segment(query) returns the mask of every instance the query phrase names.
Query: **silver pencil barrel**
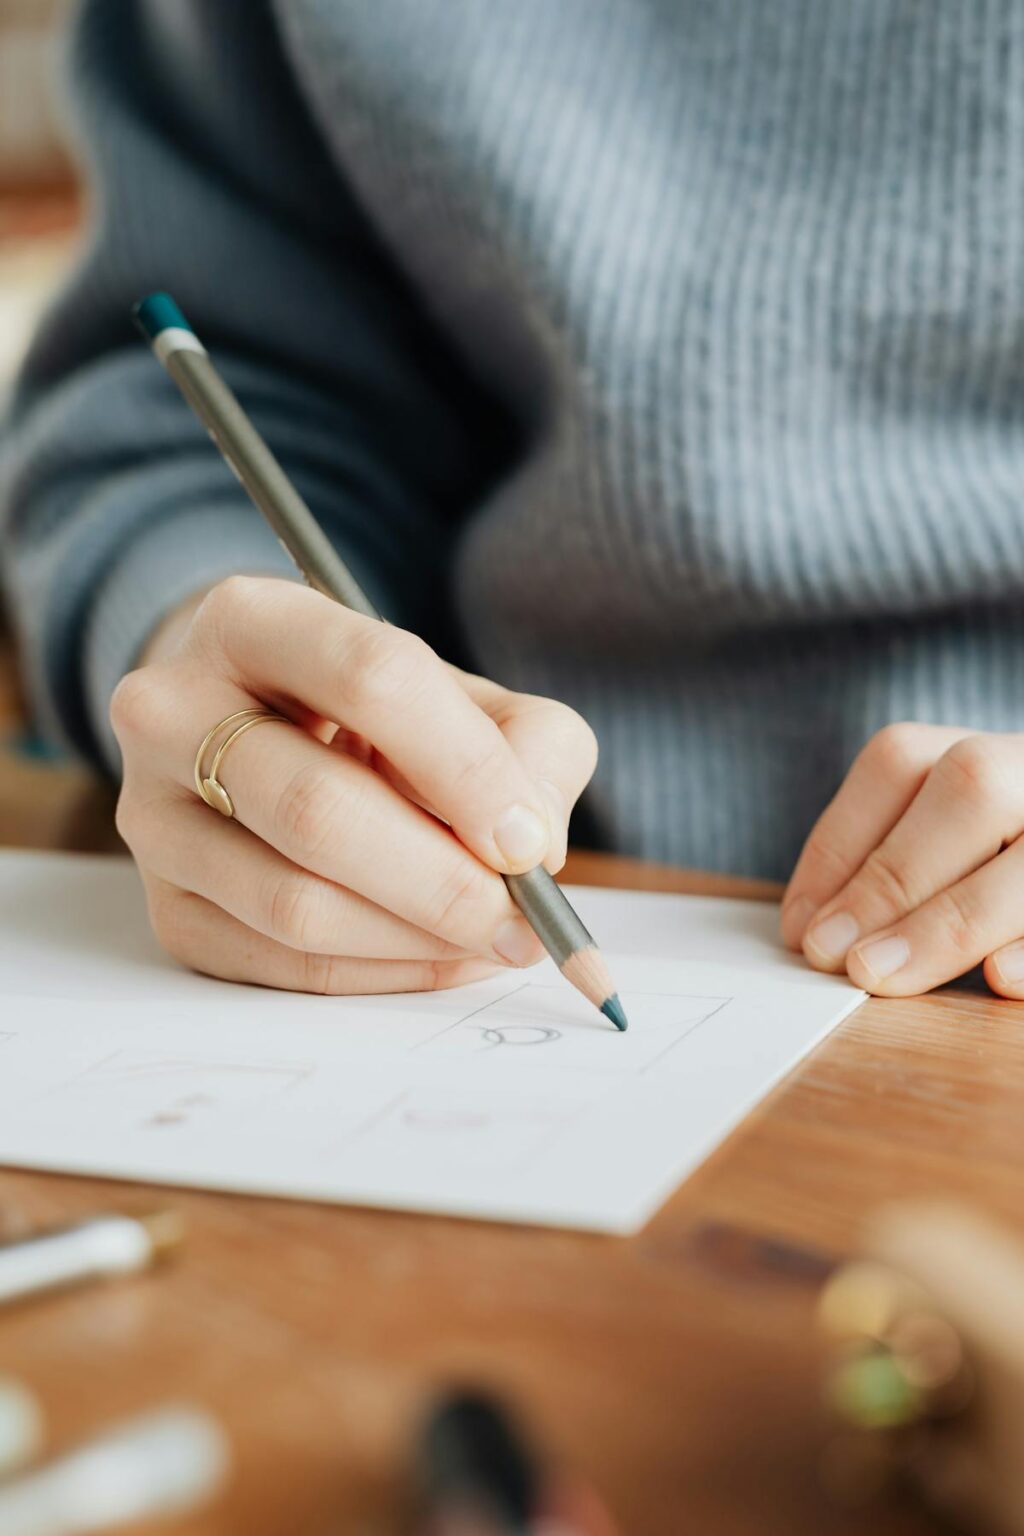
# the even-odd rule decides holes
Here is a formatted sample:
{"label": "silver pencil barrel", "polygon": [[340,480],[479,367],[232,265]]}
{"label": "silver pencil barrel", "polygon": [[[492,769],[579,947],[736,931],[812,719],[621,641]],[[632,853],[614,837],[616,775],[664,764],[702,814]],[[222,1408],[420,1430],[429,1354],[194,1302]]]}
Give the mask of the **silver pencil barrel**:
{"label": "silver pencil barrel", "polygon": [[180,349],[167,355],[165,366],[240,481],[309,585],[354,611],[375,619],[381,617],[351,574],[308,507],[204,351]]}
{"label": "silver pencil barrel", "polygon": [[545,868],[540,866],[523,874],[503,876],[513,899],[548,952],[560,968],[578,951],[595,946],[593,939],[555,880]]}

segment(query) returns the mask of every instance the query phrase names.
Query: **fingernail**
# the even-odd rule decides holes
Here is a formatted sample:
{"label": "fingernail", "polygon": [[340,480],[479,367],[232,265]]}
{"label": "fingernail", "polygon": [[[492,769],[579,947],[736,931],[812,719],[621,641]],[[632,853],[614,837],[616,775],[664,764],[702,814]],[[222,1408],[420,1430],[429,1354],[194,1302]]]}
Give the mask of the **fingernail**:
{"label": "fingernail", "polygon": [[887,978],[905,966],[910,956],[909,944],[902,936],[895,935],[874,941],[857,950],[856,958],[877,979]]}
{"label": "fingernail", "polygon": [[499,927],[493,941],[493,948],[498,955],[514,966],[521,967],[532,965],[542,958],[545,952],[539,940],[523,917],[515,917],[507,920]]}
{"label": "fingernail", "polygon": [[1000,951],[994,958],[994,965],[1001,978],[1008,983],[1017,984],[1024,981],[1024,943],[1015,943]]}
{"label": "fingernail", "polygon": [[539,864],[546,853],[549,839],[548,830],[535,813],[524,805],[513,805],[504,812],[493,829],[494,840],[508,864],[525,869]]}
{"label": "fingernail", "polygon": [[807,896],[802,896],[797,898],[783,908],[780,919],[781,930],[785,943],[798,945],[818,905],[813,899]]}
{"label": "fingernail", "polygon": [[831,915],[805,933],[804,943],[815,955],[828,963],[835,963],[843,959],[858,936],[858,925],[850,914],[842,912]]}

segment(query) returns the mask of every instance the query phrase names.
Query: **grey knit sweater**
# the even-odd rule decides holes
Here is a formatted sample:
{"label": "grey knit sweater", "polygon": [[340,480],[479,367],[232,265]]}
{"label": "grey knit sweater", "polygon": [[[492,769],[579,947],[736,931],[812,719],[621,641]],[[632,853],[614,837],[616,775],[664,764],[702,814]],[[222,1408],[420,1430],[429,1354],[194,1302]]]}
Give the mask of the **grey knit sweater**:
{"label": "grey knit sweater", "polygon": [[387,613],[493,677],[570,701],[595,725],[603,752],[590,803],[598,835],[611,847],[688,864],[780,876],[861,743],[885,721],[904,716],[1006,730],[1024,725],[1024,12],[1018,0],[146,0],[90,0],[73,43],[73,89],[95,190],[94,234],[77,276],[40,331],[20,385],[3,463],[5,575],[41,720],[84,753],[112,758],[106,701],[161,611],[232,570],[284,569],[283,557],[127,321],[131,301],[157,286],[172,290],[316,512]]}

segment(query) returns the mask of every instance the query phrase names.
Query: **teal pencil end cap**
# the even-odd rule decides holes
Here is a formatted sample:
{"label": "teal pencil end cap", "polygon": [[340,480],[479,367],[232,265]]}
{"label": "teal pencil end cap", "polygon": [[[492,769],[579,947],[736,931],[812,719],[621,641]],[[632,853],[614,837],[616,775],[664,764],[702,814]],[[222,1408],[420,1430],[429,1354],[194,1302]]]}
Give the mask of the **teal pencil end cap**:
{"label": "teal pencil end cap", "polygon": [[615,1026],[621,1032],[626,1032],[628,1025],[628,1021],[617,993],[606,1000],[600,1010]]}
{"label": "teal pencil end cap", "polygon": [[154,292],[141,299],[133,308],[133,318],[138,328],[149,341],[153,341],[161,332],[170,328],[191,330],[187,320],[172,297],[167,292]]}

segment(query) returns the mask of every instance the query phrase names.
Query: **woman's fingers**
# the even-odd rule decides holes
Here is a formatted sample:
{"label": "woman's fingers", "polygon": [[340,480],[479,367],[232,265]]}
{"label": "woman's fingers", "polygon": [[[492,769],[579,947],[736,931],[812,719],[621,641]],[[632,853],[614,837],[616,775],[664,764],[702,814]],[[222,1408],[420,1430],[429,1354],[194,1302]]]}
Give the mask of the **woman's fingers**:
{"label": "woman's fingers", "polygon": [[862,938],[897,922],[989,860],[1024,829],[1024,794],[1018,786],[1012,758],[1020,749],[1012,738],[977,735],[962,737],[943,754],[899,823],[873,850],[849,883],[820,910],[804,934],[803,949],[810,962],[820,969],[835,970],[843,967],[848,950]]}
{"label": "woman's fingers", "polygon": [[391,960],[358,958],[298,951],[257,933],[204,898],[176,888],[148,874],[145,879],[152,926],[163,947],[188,967],[221,979],[297,991],[341,995],[439,990],[464,985],[494,974],[498,967],[477,957],[458,960]]}
{"label": "woman's fingers", "polygon": [[543,949],[513,904],[503,881],[462,846],[449,829],[403,796],[369,767],[334,752],[296,728],[283,725],[263,728],[240,738],[222,764],[222,780],[232,797],[237,818],[291,862],[346,887],[460,949],[518,964],[531,964],[543,957]]}
{"label": "woman's fingers", "polygon": [[241,688],[263,698],[297,699],[316,712],[361,734],[381,752],[483,862],[502,872],[524,871],[545,858],[550,838],[546,802],[493,720],[471,700],[453,673],[424,642],[401,630],[347,611],[328,599],[289,582],[240,577],[221,584],[206,599],[192,626],[197,646],[219,658]]}
{"label": "woman's fingers", "polygon": [[1024,797],[1018,765],[1024,738],[978,734],[947,728],[900,725],[873,738],[813,832],[790,883],[784,910],[784,934],[818,969],[845,970],[856,983],[877,995],[908,996],[944,983],[983,961],[990,986],[1005,996],[1024,997],[1024,839]]}
{"label": "woman's fingers", "polygon": [[871,738],[852,765],[842,785],[809,834],[783,898],[781,921],[782,940],[791,948],[799,949],[809,926],[827,902],[834,898],[903,816],[937,759],[966,732],[952,728],[900,723],[886,727]]}
{"label": "woman's fingers", "polygon": [[210,811],[196,796],[157,793],[142,800],[149,806],[148,814],[135,818],[130,809],[121,816],[122,832],[142,867],[166,884],[208,899],[249,928],[292,949],[313,953],[379,959],[454,961],[468,958],[465,952],[372,903],[359,894],[300,868],[238,824]]}
{"label": "woman's fingers", "polygon": [[[521,966],[542,959],[544,950],[513,904],[501,878],[472,855],[437,819],[409,801],[372,769],[284,721],[272,721],[239,736],[224,756],[218,776],[232,798],[237,819],[291,863],[351,891],[460,949]],[[191,793],[193,745],[180,717],[215,722],[252,701],[219,685],[188,694],[184,709],[180,692],[169,698],[146,675],[159,669],[147,668],[121,683],[111,709],[123,742],[143,741],[131,754],[153,780],[169,774],[179,787]],[[129,784],[122,796],[125,816],[138,816],[138,792]]]}
{"label": "woman's fingers", "polygon": [[[290,582],[238,577],[212,590],[196,612],[185,640],[167,656],[122,680],[110,711],[126,767],[118,820],[127,841],[178,918],[204,900],[221,914],[207,934],[190,937],[189,962],[214,973],[264,981],[342,955],[351,963],[461,966],[468,955],[524,966],[543,958],[543,948],[509,897],[499,873],[562,863],[569,810],[592,772],[596,755],[592,733],[573,712],[549,701],[519,696],[450,668],[414,637],[348,611]],[[235,822],[223,822],[194,795],[193,756],[206,731],[237,712],[262,704],[286,716],[237,735],[217,771],[234,804]],[[364,983],[347,975],[335,967],[330,987],[362,991]],[[234,959],[216,964],[222,940]],[[378,986],[423,984],[390,977]]]}
{"label": "woman's fingers", "polygon": [[[495,723],[541,793],[548,808],[550,843],[544,865],[555,874],[565,862],[571,811],[592,776],[597,762],[597,743],[593,730],[575,710],[555,700],[513,692],[484,678],[447,665],[465,692]],[[373,767],[407,798],[430,809],[413,785],[387,758],[372,749],[363,737],[340,726],[331,743],[334,750],[347,752]]]}
{"label": "woman's fingers", "polygon": [[483,710],[494,720],[520,762],[540,789],[548,805],[551,842],[545,864],[555,874],[562,866],[566,858],[569,818],[573,807],[591,778],[597,762],[598,748],[593,730],[575,710],[553,699],[510,692],[487,680],[462,673],[462,684]]}
{"label": "woman's fingers", "polygon": [[[879,996],[903,996],[921,993],[963,974],[991,955],[985,974],[995,983],[999,981],[998,956],[1004,946],[1010,946],[1024,931],[1024,839],[1019,839],[1006,850],[962,880],[946,888],[898,922],[867,936],[847,954],[847,970],[854,983]],[[995,989],[1016,997],[1024,993],[1024,982],[1014,991],[1011,977],[1008,985],[995,985]]]}

